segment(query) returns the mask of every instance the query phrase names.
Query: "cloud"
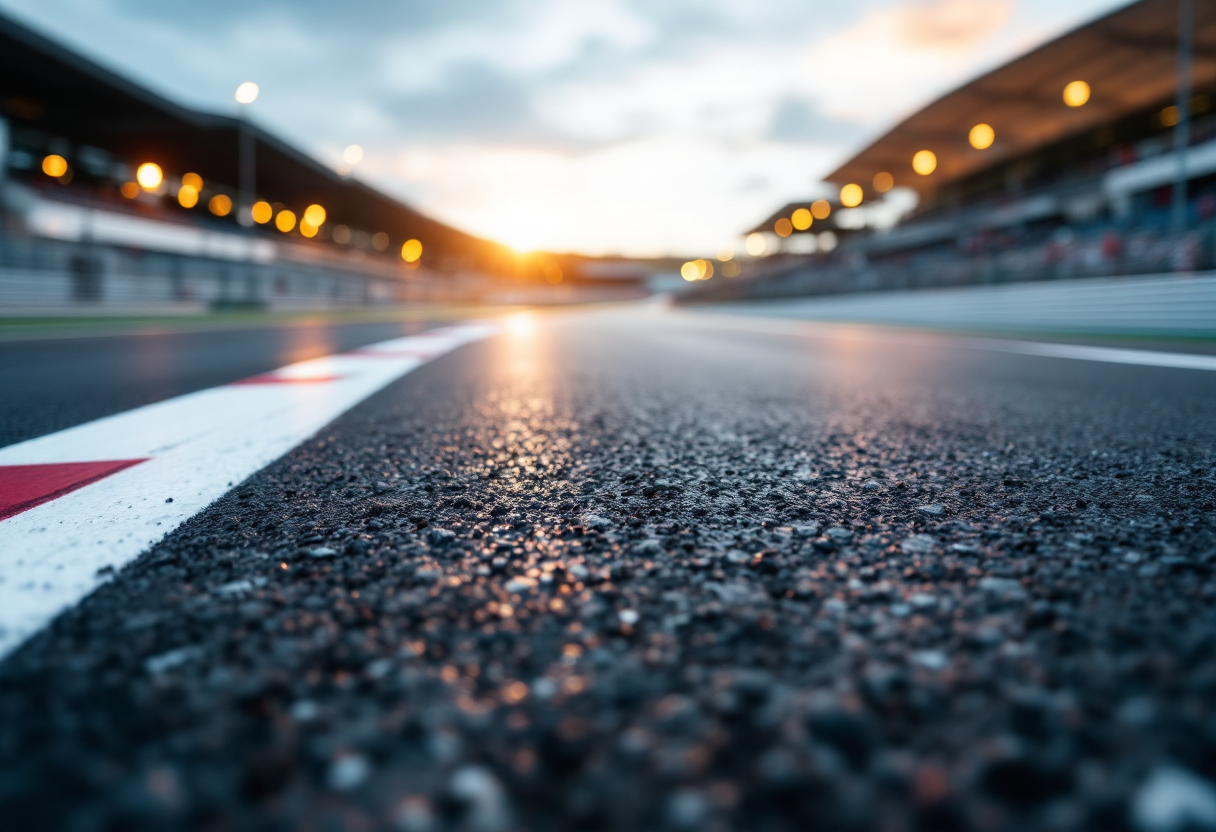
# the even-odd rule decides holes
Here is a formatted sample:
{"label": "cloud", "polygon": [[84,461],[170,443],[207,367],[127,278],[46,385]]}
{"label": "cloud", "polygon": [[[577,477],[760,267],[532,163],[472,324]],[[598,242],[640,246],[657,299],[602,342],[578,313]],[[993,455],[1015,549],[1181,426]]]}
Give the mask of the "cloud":
{"label": "cloud", "polygon": [[1008,21],[1013,7],[1010,0],[935,0],[895,8],[894,13],[900,20],[900,31],[905,42],[914,47],[925,49],[945,49],[950,50],[969,49],[979,45]]}
{"label": "cloud", "polygon": [[186,105],[231,112],[233,90],[240,81],[255,80],[263,87],[252,118],[335,165],[344,145],[358,142],[368,151],[356,175],[474,233],[558,249],[592,251],[710,253],[786,201],[815,194],[818,178],[895,120],[984,67],[1119,0],[858,0],[854,3],[808,3],[803,0],[584,0],[323,0],[211,0],[206,3],[166,3],[162,0],[0,0],[49,35]]}
{"label": "cloud", "polygon": [[906,2],[868,12],[853,25],[820,39],[804,55],[803,66],[825,114],[838,119],[872,123],[908,112],[925,100],[927,94],[957,81],[967,68],[975,64],[980,50],[1008,19],[1011,7],[1008,0],[936,0],[932,2]]}
{"label": "cloud", "polygon": [[834,146],[857,142],[866,132],[866,128],[857,122],[831,118],[820,112],[814,103],[794,98],[786,98],[779,103],[772,117],[767,136],[772,140],[798,142]]}
{"label": "cloud", "polygon": [[814,192],[815,173],[832,161],[832,150],[810,150],[795,145],[763,143],[737,149],[688,138],[649,138],[612,144],[587,152],[574,153],[480,144],[445,144],[403,151],[389,163],[380,160],[374,172],[377,177],[409,182],[408,196],[443,207],[442,219],[476,229],[517,247],[645,255],[714,251],[781,203]]}
{"label": "cloud", "polygon": [[581,0],[577,4],[561,0],[542,0],[529,5],[513,4],[513,13],[490,14],[483,19],[466,19],[461,26],[444,26],[432,31],[411,28],[383,40],[378,47],[381,77],[390,88],[410,90],[441,87],[452,69],[476,64],[501,74],[521,77],[538,76],[568,66],[594,50],[634,50],[644,45],[655,35],[647,22],[613,0]]}
{"label": "cloud", "polygon": [[450,67],[442,87],[404,92],[388,91],[380,99],[380,107],[394,143],[411,142],[428,142],[453,137],[465,140],[494,140],[506,143],[534,142],[543,144],[550,136],[550,131],[536,116],[533,105],[533,92],[528,84],[496,72],[483,64],[469,63]]}

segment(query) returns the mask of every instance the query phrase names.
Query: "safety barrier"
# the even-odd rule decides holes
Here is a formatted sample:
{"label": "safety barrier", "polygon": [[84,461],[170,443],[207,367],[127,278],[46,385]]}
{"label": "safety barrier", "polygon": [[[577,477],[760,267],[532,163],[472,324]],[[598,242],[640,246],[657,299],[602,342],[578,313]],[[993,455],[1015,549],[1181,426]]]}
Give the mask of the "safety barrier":
{"label": "safety barrier", "polygon": [[1185,275],[1173,274],[1128,278],[1100,278],[945,289],[884,292],[760,301],[709,307],[721,311],[734,311],[810,320],[875,323],[960,329],[990,329],[1084,334],[1091,333],[1216,337],[1216,272]]}

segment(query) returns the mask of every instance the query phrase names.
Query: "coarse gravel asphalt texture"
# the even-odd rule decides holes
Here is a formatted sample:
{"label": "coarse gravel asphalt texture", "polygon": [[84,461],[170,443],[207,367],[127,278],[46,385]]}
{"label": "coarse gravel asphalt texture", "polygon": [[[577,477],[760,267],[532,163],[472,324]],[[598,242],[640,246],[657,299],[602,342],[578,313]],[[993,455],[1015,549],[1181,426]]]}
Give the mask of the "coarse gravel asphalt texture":
{"label": "coarse gravel asphalt texture", "polygon": [[361,830],[503,832],[510,830],[1088,830],[1160,832],[1216,828],[1216,374],[981,352],[926,335],[895,344],[854,329],[819,339],[734,331],[691,317],[618,310],[520,328],[440,358],[378,394],[195,517],[0,665],[0,823],[6,830]]}

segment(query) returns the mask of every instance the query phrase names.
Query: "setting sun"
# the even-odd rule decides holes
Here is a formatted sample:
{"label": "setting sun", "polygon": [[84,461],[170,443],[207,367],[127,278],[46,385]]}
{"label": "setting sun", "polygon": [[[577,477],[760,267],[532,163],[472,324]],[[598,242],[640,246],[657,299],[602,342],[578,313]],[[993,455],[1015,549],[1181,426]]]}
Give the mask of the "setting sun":
{"label": "setting sun", "polygon": [[536,331],[536,322],[535,317],[532,313],[526,312],[518,312],[506,318],[506,330],[508,334],[514,337],[529,337]]}

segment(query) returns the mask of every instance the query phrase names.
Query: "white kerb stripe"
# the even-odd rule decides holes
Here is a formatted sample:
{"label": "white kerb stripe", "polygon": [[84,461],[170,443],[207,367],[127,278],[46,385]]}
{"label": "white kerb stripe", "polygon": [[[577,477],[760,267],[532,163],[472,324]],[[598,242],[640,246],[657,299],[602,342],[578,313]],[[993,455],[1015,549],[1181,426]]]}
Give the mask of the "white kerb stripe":
{"label": "white kerb stripe", "polygon": [[[354,405],[434,357],[492,334],[496,327],[479,323],[455,326],[290,365],[246,383],[239,382],[174,398],[0,449],[0,466],[135,459],[147,460],[0,522],[0,658],[107,579],[98,570],[122,567],[236,485],[299,444]],[[294,379],[297,383],[274,383],[274,379]]]}

